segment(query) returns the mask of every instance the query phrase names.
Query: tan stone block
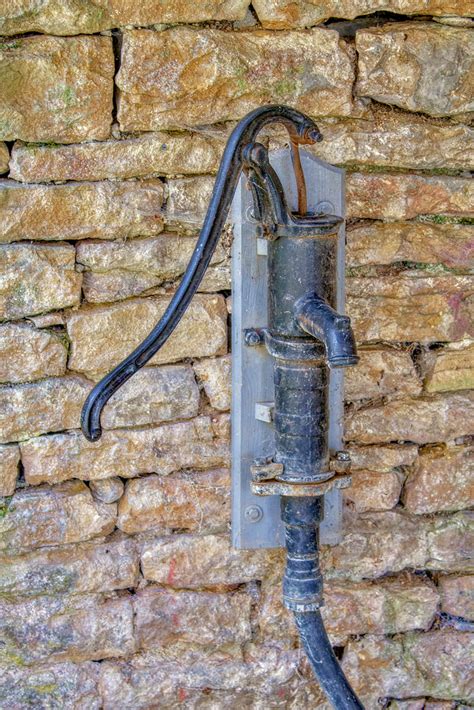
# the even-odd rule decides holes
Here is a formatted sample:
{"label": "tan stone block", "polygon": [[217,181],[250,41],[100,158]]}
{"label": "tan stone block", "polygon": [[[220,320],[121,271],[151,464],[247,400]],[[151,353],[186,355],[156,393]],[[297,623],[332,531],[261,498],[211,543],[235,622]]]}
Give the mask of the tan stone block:
{"label": "tan stone block", "polygon": [[342,664],[349,680],[360,697],[365,706],[375,707],[379,698],[392,697],[405,698],[428,695],[448,699],[466,699],[471,697],[469,649],[472,645],[473,635],[460,632],[443,630],[423,633],[409,633],[398,638],[368,637],[355,641],[350,641],[346,650]]}
{"label": "tan stone block", "polygon": [[473,327],[474,278],[469,275],[457,275],[448,273],[436,275],[415,270],[402,272],[399,276],[361,277],[352,277],[347,279],[347,312],[352,317],[356,338],[359,342],[384,341],[419,342],[425,343],[441,341],[460,340],[469,336],[474,332]]}
{"label": "tan stone block", "polygon": [[411,444],[398,445],[392,444],[387,445],[355,446],[354,445],[347,447],[351,458],[351,470],[362,470],[367,469],[372,471],[385,472],[391,471],[393,468],[409,466],[416,460],[418,452],[418,446]]}
{"label": "tan stone block", "polygon": [[84,401],[91,388],[91,384],[79,377],[68,376],[60,378],[50,378],[37,382],[12,386],[4,385],[0,386],[0,442],[4,443],[26,439],[46,433],[78,428],[80,423],[80,412]]}
{"label": "tan stone block", "polygon": [[118,476],[126,478],[152,472],[164,475],[183,469],[207,469],[229,465],[229,441],[215,436],[209,417],[200,417],[189,421],[143,429],[105,431],[100,440],[93,443],[87,441],[80,431],[34,438],[20,444],[26,480],[33,485],[43,482],[53,483],[75,478],[86,480],[98,480]]}
{"label": "tan stone block", "polygon": [[168,190],[168,199],[166,205],[165,219],[167,224],[171,225],[173,228],[180,227],[197,229],[201,226],[209,204],[214,184],[214,178],[207,176],[201,176],[199,177],[170,179],[167,184]]}
{"label": "tan stone block", "polygon": [[193,367],[200,381],[204,385],[204,390],[209,400],[212,407],[222,411],[229,410],[231,405],[231,356],[227,355],[219,358],[208,359],[194,362]]}
{"label": "tan stone block", "polygon": [[296,27],[306,27],[317,24],[331,18],[342,18],[353,19],[361,15],[371,14],[377,12],[390,12],[405,15],[451,15],[468,16],[472,13],[469,4],[466,0],[400,0],[322,0],[306,0],[297,3],[292,0],[254,0],[252,4],[256,11],[259,19],[264,27],[272,29],[284,29]]}
{"label": "tan stone block", "polygon": [[157,234],[162,231],[161,207],[163,200],[163,184],[158,180],[150,180],[122,182],[76,183],[61,185],[28,185],[0,179],[0,213],[2,224],[0,232],[0,243],[23,240],[73,240],[98,237],[105,239],[127,238]]}
{"label": "tan stone block", "polygon": [[474,521],[472,512],[465,511],[448,516],[442,516],[435,518],[427,532],[428,558],[425,565],[427,569],[466,573],[474,570],[472,551],[474,543]]}
{"label": "tan stone block", "polygon": [[130,0],[81,0],[80,11],[75,0],[51,0],[40,5],[34,0],[17,0],[13,6],[8,0],[2,0],[0,23],[0,34],[10,35],[28,32],[41,32],[59,35],[89,34],[126,25],[134,25],[143,26],[157,24],[192,23],[211,21],[240,20],[244,18],[250,0],[226,0],[219,2],[212,0],[201,0],[196,4],[191,4],[185,0],[178,2],[164,3],[160,0],[149,0],[145,3],[137,3]]}
{"label": "tan stone block", "polygon": [[391,220],[412,219],[420,215],[474,215],[474,188],[473,181],[465,178],[444,176],[431,176],[379,173],[349,173],[346,180],[347,216],[351,218],[358,218]]}
{"label": "tan stone block", "polygon": [[[67,324],[68,334],[71,341],[69,369],[81,372],[94,379],[107,372],[133,351],[149,333],[163,314],[169,302],[169,298],[149,298],[129,301],[109,306],[82,309],[69,315]],[[151,364],[160,364],[172,362],[189,357],[202,357],[222,354],[226,351],[227,341],[227,315],[224,299],[220,296],[197,295],[193,299],[178,327],[163,348],[150,360]]]}
{"label": "tan stone block", "polygon": [[230,477],[228,469],[222,469],[213,471],[180,473],[167,477],[154,475],[143,477],[127,482],[124,495],[119,503],[117,527],[129,534],[149,529],[154,529],[161,534],[177,529],[185,531],[216,532],[225,529],[230,518]]}
{"label": "tan stone block", "polygon": [[162,128],[179,128],[239,119],[258,106],[274,103],[289,104],[302,111],[314,115],[346,116],[352,112],[351,89],[354,73],[351,50],[341,42],[336,32],[324,29],[276,34],[262,31],[234,34],[213,29],[194,29],[182,27],[159,32],[133,30],[124,32],[121,66],[115,82],[120,90],[118,115],[121,129],[125,131],[155,130]]}
{"label": "tan stone block", "polygon": [[349,502],[357,512],[365,512],[372,511],[389,510],[395,507],[399,500],[402,487],[402,478],[395,471],[382,473],[368,470],[354,471],[352,475],[352,483],[349,489],[344,491],[344,499]]}
{"label": "tan stone block", "polygon": [[474,344],[468,343],[454,343],[439,351],[431,351],[426,359],[426,369],[424,387],[427,392],[438,392],[469,389],[474,389]]}
{"label": "tan stone block", "polygon": [[441,600],[441,610],[446,613],[470,619],[474,619],[474,576],[469,575],[463,576],[440,576],[438,582]]}
{"label": "tan stone block", "polygon": [[179,659],[180,649],[192,646],[200,653],[205,645],[207,654],[227,644],[240,644],[251,640],[250,618],[251,600],[249,595],[241,593],[232,594],[198,591],[189,591],[177,592],[157,587],[147,587],[134,596],[135,621],[138,647],[145,650],[156,649],[162,652],[165,658],[169,658],[173,652]]}
{"label": "tan stone block", "polygon": [[411,111],[420,112],[434,116],[450,116],[474,111],[474,39],[469,29],[456,28],[429,22],[399,22],[377,27],[359,29],[356,34],[356,46],[358,54],[358,75],[355,91],[360,96],[369,97],[379,102],[396,106]]}
{"label": "tan stone block", "polygon": [[134,539],[114,535],[105,542],[101,540],[76,544],[63,547],[34,550],[18,556],[6,556],[0,558],[0,595],[10,598],[42,595],[47,594],[51,595],[67,593],[74,594],[108,592],[114,590],[132,588],[137,585],[139,576],[138,554]]}
{"label": "tan stone block", "polygon": [[0,320],[16,319],[46,311],[78,305],[80,301],[82,275],[75,270],[75,250],[73,246],[64,244],[46,245],[12,244],[10,245],[0,245]]}
{"label": "tan stone block", "polygon": [[430,513],[442,511],[450,511],[468,508],[474,504],[474,448],[458,446],[445,448],[437,447],[421,451],[417,461],[409,473],[405,483],[403,499],[406,509],[414,513]]}
{"label": "tan stone block", "polygon": [[32,36],[3,43],[0,49],[0,72],[2,87],[2,95],[0,101],[0,138],[10,141],[19,138],[25,141],[42,142],[71,143],[86,140],[102,140],[109,137],[112,119],[113,97],[114,58],[111,38],[106,36],[65,38],[49,36]]}
{"label": "tan stone block", "polygon": [[467,392],[426,397],[415,399],[395,400],[384,405],[368,407],[349,414],[346,418],[346,439],[360,443],[375,443],[404,441],[422,444],[441,442],[472,434],[474,425],[473,393]]}
{"label": "tan stone block", "polygon": [[8,172],[9,168],[9,162],[10,156],[8,148],[6,144],[0,141],[0,175]]}
{"label": "tan stone block", "polygon": [[[156,175],[203,174],[216,172],[224,146],[223,139],[202,133],[171,134],[161,133],[153,133],[134,138],[72,145],[44,146],[26,145],[20,142],[15,143],[12,149],[9,177],[24,182],[47,182],[63,180],[88,181],[145,177],[151,177]],[[2,160],[1,143],[0,145],[0,166]],[[8,150],[5,163],[8,170]]]}
{"label": "tan stone block", "polygon": [[39,379],[43,377],[63,375],[66,369],[67,350],[64,340],[54,333],[46,330],[39,330],[27,324],[10,323],[0,325],[0,382],[17,383]]}
{"label": "tan stone block", "polygon": [[18,476],[18,465],[20,461],[20,454],[19,447],[12,445],[4,446],[0,445],[0,497],[10,496],[14,493]]}
{"label": "tan stone block", "polygon": [[417,376],[413,362],[408,352],[394,349],[358,349],[360,359],[357,367],[349,368],[345,373],[344,383],[345,399],[350,402],[368,399],[390,396],[398,397],[406,395],[417,395],[421,390],[421,384]]}
{"label": "tan stone block", "polygon": [[90,481],[89,486],[94,499],[104,503],[113,503],[119,500],[123,494],[125,486],[121,479],[117,477],[95,481]]}
{"label": "tan stone block", "polygon": [[3,516],[0,520],[0,551],[12,553],[33,548],[77,542],[108,534],[114,529],[116,517],[116,505],[108,505],[95,502],[87,486],[82,481],[69,481],[54,487],[46,486],[38,488],[29,488],[16,492],[10,501],[6,504]]}
{"label": "tan stone block", "polygon": [[442,265],[452,269],[468,271],[472,255],[474,236],[474,228],[466,225],[407,222],[408,223],[374,224],[363,224],[347,231],[347,242],[346,263],[349,268],[368,265],[388,265],[403,262],[414,262],[421,264]]}
{"label": "tan stone block", "polygon": [[69,661],[98,660],[106,658],[126,656],[134,651],[133,626],[133,613],[130,595],[104,598],[99,595],[54,595],[20,600],[0,599],[0,636],[3,640],[0,652],[0,665],[11,665],[12,656],[18,664],[35,665],[45,661]]}

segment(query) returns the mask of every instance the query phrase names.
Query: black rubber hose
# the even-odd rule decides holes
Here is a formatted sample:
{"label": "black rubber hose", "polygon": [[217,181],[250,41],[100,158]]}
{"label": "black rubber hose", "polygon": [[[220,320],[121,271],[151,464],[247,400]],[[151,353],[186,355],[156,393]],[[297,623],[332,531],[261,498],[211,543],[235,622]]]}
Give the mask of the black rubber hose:
{"label": "black rubber hose", "polygon": [[350,685],[341,668],[332,648],[319,611],[311,611],[309,612],[294,612],[294,616],[306,654],[321,687],[333,705],[336,710],[365,710],[363,706]]}

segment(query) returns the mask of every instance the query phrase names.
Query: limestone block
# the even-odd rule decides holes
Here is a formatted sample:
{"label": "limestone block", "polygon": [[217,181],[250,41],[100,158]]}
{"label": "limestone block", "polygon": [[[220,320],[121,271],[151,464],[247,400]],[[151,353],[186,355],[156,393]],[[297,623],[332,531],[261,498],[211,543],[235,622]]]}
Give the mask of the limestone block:
{"label": "limestone block", "polygon": [[400,397],[406,395],[417,395],[421,390],[421,384],[417,376],[413,362],[408,352],[400,350],[378,349],[359,349],[358,354],[360,358],[358,365],[352,368],[348,368],[345,374],[344,383],[345,399],[350,402],[390,396]]}
{"label": "limestone block", "polygon": [[398,467],[410,466],[417,459],[418,446],[411,444],[398,445],[394,444],[384,445],[358,446],[354,445],[347,447],[351,458],[351,469],[360,470],[367,469],[373,471],[386,472]]}
{"label": "limestone block", "polygon": [[18,467],[20,459],[20,452],[18,447],[14,445],[5,446],[0,444],[0,497],[4,497],[13,495],[18,477]]}
{"label": "limestone block", "polygon": [[67,349],[64,340],[54,332],[37,329],[27,324],[14,323],[0,324],[0,382],[18,383],[36,380],[44,377],[64,375],[66,369]]}
{"label": "limestone block", "polygon": [[466,511],[447,516],[434,517],[430,527],[427,531],[428,559],[425,565],[427,569],[466,573],[474,570],[472,555],[472,548],[474,544],[474,519],[471,511]]}
{"label": "limestone block", "polygon": [[119,500],[123,494],[124,490],[124,484],[120,478],[116,477],[95,481],[90,481],[89,487],[95,500],[105,503],[113,503]]}
{"label": "limestone block", "polygon": [[200,381],[203,384],[205,393],[209,399],[211,406],[222,411],[229,410],[231,405],[231,356],[227,355],[219,358],[208,359],[197,361],[193,364],[194,369]]}
{"label": "limestone block", "polygon": [[431,351],[426,359],[426,367],[424,387],[427,392],[437,392],[470,389],[474,388],[474,344],[468,342],[454,343],[441,350]]}
{"label": "limestone block", "polygon": [[456,616],[463,617],[469,619],[474,619],[474,576],[470,575],[464,575],[456,576],[440,576],[438,582],[441,599],[441,608],[443,612]]}
{"label": "limestone block", "polygon": [[344,497],[354,508],[358,512],[389,510],[395,507],[399,500],[402,487],[402,479],[396,472],[392,471],[383,473],[367,470],[359,470],[352,473],[352,483],[349,489],[344,491]]}
{"label": "limestone block", "polygon": [[6,144],[0,141],[0,175],[8,172],[9,168],[9,159],[10,157],[8,148]]}

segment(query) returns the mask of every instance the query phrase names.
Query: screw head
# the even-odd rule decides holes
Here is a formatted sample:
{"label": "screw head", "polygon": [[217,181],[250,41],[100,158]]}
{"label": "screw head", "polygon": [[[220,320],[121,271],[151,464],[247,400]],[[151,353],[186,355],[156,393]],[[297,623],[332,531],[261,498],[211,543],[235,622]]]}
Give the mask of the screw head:
{"label": "screw head", "polygon": [[263,338],[260,332],[255,329],[246,329],[244,332],[244,339],[247,346],[255,346],[260,344],[263,342]]}
{"label": "screw head", "polygon": [[263,515],[263,511],[261,507],[257,505],[252,505],[245,508],[244,516],[247,522],[254,523],[258,522],[262,519]]}

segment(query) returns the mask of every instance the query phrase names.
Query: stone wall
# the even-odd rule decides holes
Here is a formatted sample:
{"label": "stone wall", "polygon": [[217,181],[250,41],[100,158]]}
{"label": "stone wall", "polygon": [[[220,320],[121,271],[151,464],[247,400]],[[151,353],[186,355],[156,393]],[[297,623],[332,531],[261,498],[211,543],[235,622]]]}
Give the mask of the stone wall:
{"label": "stone wall", "polygon": [[[326,140],[314,148],[315,154],[347,169],[348,232],[347,300],[360,347],[361,364],[346,375],[346,436],[354,464],[354,485],[346,494],[345,536],[341,546],[323,549],[327,626],[345,670],[369,710],[465,709],[474,695],[468,677],[469,620],[473,618],[468,508],[472,503],[474,343],[472,339],[474,186],[469,177],[474,152],[473,111],[474,42],[467,0],[253,0],[178,2],[115,0],[0,0],[0,392],[0,624],[1,708],[147,709],[156,708],[328,708],[298,646],[294,625],[280,603],[281,551],[236,552],[229,545],[229,391],[230,234],[226,234],[197,296],[167,346],[112,399],[104,416],[104,438],[92,445],[79,432],[80,407],[94,383],[129,352],[158,320],[189,259],[225,140],[234,123],[250,109],[269,102],[287,103],[316,117]],[[274,131],[267,139],[276,146],[283,135]]]}

